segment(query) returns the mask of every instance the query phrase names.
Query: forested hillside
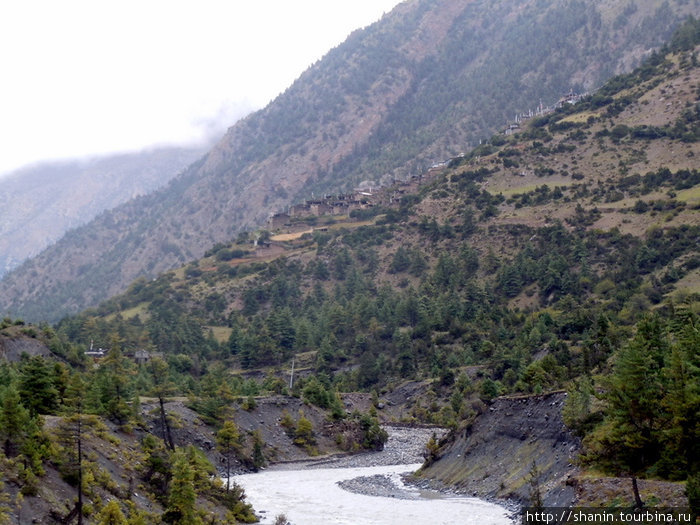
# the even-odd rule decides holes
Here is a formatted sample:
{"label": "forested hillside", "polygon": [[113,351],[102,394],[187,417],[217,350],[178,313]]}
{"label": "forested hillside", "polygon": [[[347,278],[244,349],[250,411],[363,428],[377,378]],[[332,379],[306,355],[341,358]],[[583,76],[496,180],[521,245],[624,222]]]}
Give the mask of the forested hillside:
{"label": "forested hillside", "polygon": [[[569,391],[560,417],[582,440],[582,479],[606,474],[686,482],[689,503],[698,508],[698,460],[700,256],[700,176],[697,165],[700,124],[699,24],[691,18],[666,46],[632,73],[616,77],[588,97],[526,121],[509,136],[499,132],[477,148],[411,181],[371,193],[350,215],[314,214],[288,216],[273,230],[254,230],[209,248],[204,257],[152,280],[136,279],[127,292],[51,327],[4,320],[3,339],[32,338],[42,341],[53,357],[38,355],[0,364],[5,477],[15,493],[32,497],[49,471],[76,485],[75,449],[50,447],[62,434],[47,438],[47,430],[83,424],[101,440],[130,440],[153,421],[153,431],[131,446],[140,467],[124,474],[115,488],[93,454],[87,473],[100,482],[89,496],[93,510],[106,513],[105,492],[119,493],[129,475],[143,483],[171,523],[195,523],[205,516],[216,522],[225,510],[204,501],[218,498],[238,520],[250,519],[240,493],[207,483],[210,467],[194,449],[174,445],[168,435],[179,426],[200,427],[200,423],[169,412],[166,401],[177,396],[195,418],[216,428],[216,449],[228,458],[257,469],[275,450],[252,423],[244,440],[231,418],[254,412],[263,394],[325,413],[338,445],[382,446],[378,419],[436,423],[454,429],[452,445],[429,442],[425,474],[457,485],[467,483],[466,470],[452,451],[495,397]],[[280,424],[295,446],[313,455],[323,432],[300,411],[295,416],[278,408]],[[369,412],[347,411],[340,393],[360,390],[372,400]],[[139,501],[122,502],[119,511],[154,523]],[[502,495],[518,495],[506,479],[499,487]],[[616,503],[599,492],[594,506]],[[90,348],[105,348],[104,355],[85,355]]]}
{"label": "forested hillside", "polygon": [[[216,244],[203,258],[151,281],[137,279],[127,292],[58,325],[72,340],[87,346],[90,338],[106,342],[116,329],[127,349],[151,344],[164,352],[232,358],[244,368],[286,364],[294,353],[320,352],[323,369],[348,383],[348,390],[382,384],[382,377],[431,374],[435,363],[468,365],[499,356],[494,362],[516,373],[531,349],[562,349],[568,370],[591,370],[609,356],[581,345],[580,337],[603,317],[629,327],[650,312],[664,312],[670,303],[692,303],[698,291],[698,215],[700,175],[697,171],[699,70],[693,53],[693,32],[686,41],[678,37],[670,45],[676,54],[656,55],[633,73],[615,78],[591,96],[529,121],[514,135],[497,134],[464,157],[456,157],[445,168],[427,171],[422,180],[383,189],[368,197],[370,205],[346,215],[304,215],[286,218],[287,223],[272,231],[241,232],[234,242]],[[369,359],[386,359],[389,353],[399,359],[390,366]],[[348,366],[356,356],[366,365],[359,368]],[[521,383],[518,389],[533,390],[538,384]],[[447,352],[434,362],[430,357],[436,351]],[[523,329],[532,340],[515,337]]]}
{"label": "forested hillside", "polygon": [[662,43],[685,15],[698,11],[696,1],[643,0],[631,3],[571,0],[482,2],[410,0],[402,4],[376,24],[355,33],[302,74],[294,84],[267,107],[236,124],[210,153],[161,191],[125,205],[70,233],[61,241],[8,276],[0,284],[0,310],[28,318],[52,320],[97,303],[122,290],[137,276],[153,276],[200,256],[216,242],[226,242],[239,232],[261,225],[268,216],[314,194],[350,188],[364,179],[385,184],[421,173],[429,165],[469,150],[519,113],[553,103],[570,90],[581,92],[595,88],[613,73],[624,72]]}

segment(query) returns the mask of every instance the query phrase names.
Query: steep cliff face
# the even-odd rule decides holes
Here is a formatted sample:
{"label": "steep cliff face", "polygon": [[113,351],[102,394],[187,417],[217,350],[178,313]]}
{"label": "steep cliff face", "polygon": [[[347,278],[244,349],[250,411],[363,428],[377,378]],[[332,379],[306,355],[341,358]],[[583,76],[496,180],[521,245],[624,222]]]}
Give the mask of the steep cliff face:
{"label": "steep cliff face", "polygon": [[462,492],[478,496],[513,499],[526,503],[530,501],[532,476],[536,475],[545,506],[566,506],[573,502],[575,495],[574,483],[566,480],[572,480],[576,472],[574,461],[580,449],[580,441],[566,428],[560,416],[566,393],[558,393],[523,397],[506,397],[496,399],[469,429],[462,431],[441,449],[439,459],[422,471],[422,476],[452,486]]}
{"label": "steep cliff face", "polygon": [[477,2],[470,0],[413,0],[403,3],[377,23],[353,35],[302,74],[294,84],[267,107],[236,124],[206,158],[192,166],[161,191],[122,206],[79,229],[9,275],[0,284],[0,310],[31,319],[57,320],[60,316],[93,305],[122,290],[139,275],[151,276],[200,256],[215,243],[230,240],[239,230],[260,226],[269,215],[313,193],[342,191],[363,180],[383,182],[420,173],[430,164],[468,150],[518,112],[536,107],[542,98],[548,105],[573,88],[579,91],[600,85],[611,73],[623,71],[660,44],[693,6],[683,1],[640,0],[629,10],[602,0],[595,2],[529,1]]}

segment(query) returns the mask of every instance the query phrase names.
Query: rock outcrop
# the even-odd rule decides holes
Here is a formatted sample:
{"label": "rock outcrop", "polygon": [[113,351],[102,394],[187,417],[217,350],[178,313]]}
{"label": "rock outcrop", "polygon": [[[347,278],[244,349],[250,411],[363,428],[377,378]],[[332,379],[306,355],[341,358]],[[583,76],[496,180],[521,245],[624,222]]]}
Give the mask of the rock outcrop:
{"label": "rock outcrop", "polygon": [[34,338],[22,336],[16,337],[0,337],[0,357],[12,362],[20,361],[22,355],[26,355],[30,357],[38,356],[49,357],[53,355],[47,346],[42,342]]}

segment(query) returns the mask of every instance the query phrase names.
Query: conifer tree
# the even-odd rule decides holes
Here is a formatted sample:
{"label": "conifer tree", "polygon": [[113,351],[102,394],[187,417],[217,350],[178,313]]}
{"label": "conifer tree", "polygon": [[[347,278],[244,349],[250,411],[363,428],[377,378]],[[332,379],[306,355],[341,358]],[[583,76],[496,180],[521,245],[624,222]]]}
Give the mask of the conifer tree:
{"label": "conifer tree", "polygon": [[66,388],[64,408],[67,415],[60,433],[60,437],[68,451],[68,459],[63,466],[63,473],[67,478],[76,482],[78,496],[76,505],[71,514],[77,515],[78,525],[83,524],[83,443],[85,428],[83,418],[83,401],[85,394],[86,386],[79,373],[74,373],[71,377]]}
{"label": "conifer tree", "polygon": [[590,414],[591,400],[591,396],[593,389],[590,379],[584,376],[575,381],[573,387],[567,393],[567,397],[562,410],[562,419],[567,426],[579,434],[583,431],[583,424]]}
{"label": "conifer tree", "polygon": [[32,415],[53,413],[57,406],[58,400],[58,392],[55,387],[50,368],[44,358],[40,356],[34,356],[27,361],[21,368],[21,373],[19,389],[19,393],[22,400],[22,404],[29,410]]}
{"label": "conifer tree", "polygon": [[216,435],[217,450],[224,456],[226,463],[226,491],[229,492],[230,488],[231,464],[231,460],[238,454],[241,445],[240,440],[240,434],[237,426],[233,421],[227,420]]}
{"label": "conifer tree", "polygon": [[593,453],[601,463],[617,473],[631,476],[636,507],[644,506],[638,491],[636,477],[659,459],[661,447],[661,430],[664,426],[665,416],[658,401],[665,395],[662,373],[665,356],[668,352],[668,343],[660,320],[656,317],[649,317],[639,322],[635,337],[619,352],[605,397],[607,401],[606,420],[588,440]]}
{"label": "conifer tree", "polygon": [[182,451],[178,450],[174,454],[172,472],[172,477],[170,482],[168,498],[166,510],[162,517],[164,521],[173,525],[201,525],[202,522],[196,511],[196,494],[194,486],[194,474],[186,456]]}
{"label": "conifer tree", "polygon": [[29,413],[21,403],[19,394],[12,384],[5,392],[2,398],[2,404],[0,407],[0,434],[4,439],[3,448],[6,457],[10,457],[14,454],[26,430],[29,423]]}
{"label": "conifer tree", "polygon": [[543,505],[540,482],[540,477],[541,473],[535,461],[533,460],[528,476],[529,492],[529,500],[530,506],[537,510],[542,510]]}
{"label": "conifer tree", "polygon": [[311,421],[305,417],[304,413],[300,411],[298,420],[296,426],[294,443],[299,446],[309,447],[315,443],[313,428]]}
{"label": "conifer tree", "polygon": [[132,371],[130,364],[123,355],[117,337],[112,340],[111,347],[100,365],[96,379],[99,383],[101,402],[104,407],[109,418],[121,424],[127,421],[132,414],[132,408],[129,403],[134,400],[130,382]]}
{"label": "conifer tree", "polygon": [[110,500],[103,508],[97,516],[97,525],[129,525],[116,500]]}
{"label": "conifer tree", "polygon": [[0,481],[0,525],[10,524],[10,505],[9,507],[10,498],[9,494],[5,490],[4,482]]}
{"label": "conifer tree", "polygon": [[264,443],[261,434],[259,430],[255,430],[253,433],[253,450],[252,459],[255,470],[257,470],[265,464],[265,457],[263,451],[263,447]]}
{"label": "conifer tree", "polygon": [[430,466],[438,458],[439,450],[439,445],[437,437],[435,433],[432,433],[431,437],[426,444],[423,456],[425,460],[424,467]]}

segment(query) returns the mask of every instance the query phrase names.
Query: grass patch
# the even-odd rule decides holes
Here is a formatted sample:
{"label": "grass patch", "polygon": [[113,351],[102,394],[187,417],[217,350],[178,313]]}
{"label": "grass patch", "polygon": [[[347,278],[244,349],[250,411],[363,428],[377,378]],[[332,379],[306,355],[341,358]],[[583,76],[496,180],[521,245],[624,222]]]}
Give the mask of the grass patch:
{"label": "grass patch", "polygon": [[590,117],[596,118],[600,117],[600,113],[587,111],[579,113],[572,114],[560,120],[560,122],[583,123],[587,122]]}
{"label": "grass patch", "polygon": [[516,194],[522,194],[534,191],[539,187],[546,185],[550,188],[567,186],[571,182],[563,181],[550,181],[544,180],[540,183],[526,185],[513,188],[489,188],[487,191],[492,195],[496,195],[501,194],[507,198]]}
{"label": "grass patch", "polygon": [[675,285],[675,290],[670,294],[673,296],[700,293],[700,269],[694,269],[677,281]]}
{"label": "grass patch", "polygon": [[[127,320],[133,318],[137,316],[143,321],[147,319],[149,315],[147,311],[146,312],[147,308],[150,303],[146,302],[143,302],[133,307],[119,312],[123,318]],[[105,317],[105,321],[110,322],[115,319],[116,313],[112,313]]]}
{"label": "grass patch", "polygon": [[352,228],[358,228],[362,226],[370,226],[375,224],[375,220],[367,220],[363,221],[340,222],[329,226],[328,227],[329,230],[339,230],[345,228],[351,229]]}
{"label": "grass patch", "polygon": [[679,191],[676,195],[676,199],[687,203],[692,202],[700,202],[700,185],[696,185],[696,186],[688,189]]}
{"label": "grass patch", "polygon": [[294,233],[280,234],[270,237],[270,241],[276,241],[280,242],[296,240],[303,236],[305,234],[310,234],[314,232],[313,228],[310,229]]}
{"label": "grass patch", "polygon": [[215,340],[219,343],[223,343],[227,342],[232,332],[232,328],[228,327],[218,326],[207,326],[206,328],[207,334],[211,330],[214,336]]}
{"label": "grass patch", "polygon": [[313,228],[299,232],[283,234],[278,234],[271,237],[269,240],[281,242],[297,240],[305,234],[310,234],[316,231],[350,229],[358,228],[362,226],[368,226],[376,224],[374,220],[356,221],[350,220],[345,216],[335,216],[336,221]]}

